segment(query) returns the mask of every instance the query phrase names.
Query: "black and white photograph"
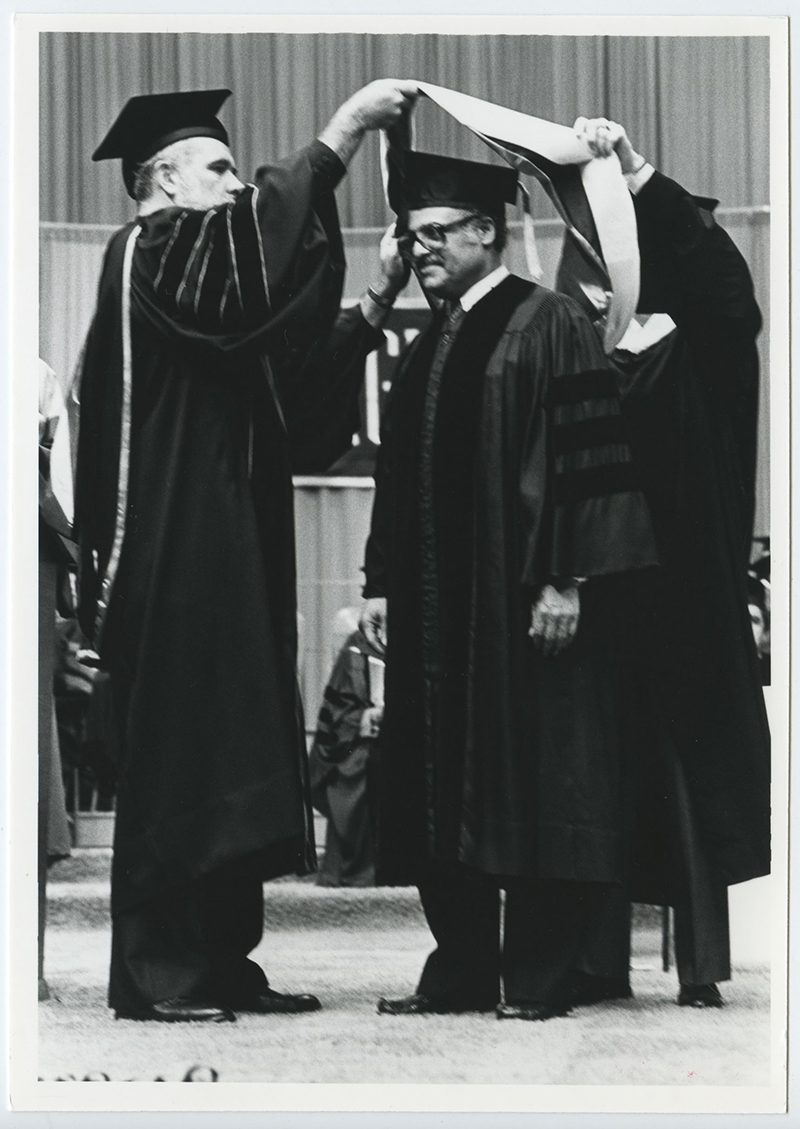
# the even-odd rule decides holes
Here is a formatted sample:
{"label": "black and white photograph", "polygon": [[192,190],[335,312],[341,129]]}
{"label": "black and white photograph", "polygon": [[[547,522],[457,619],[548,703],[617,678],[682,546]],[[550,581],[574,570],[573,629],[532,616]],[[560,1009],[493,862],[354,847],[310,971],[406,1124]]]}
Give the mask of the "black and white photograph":
{"label": "black and white photograph", "polygon": [[[18,16],[15,37],[12,516],[10,1089],[16,1110],[417,1110],[764,1113],[787,1109],[789,671],[788,22],[785,18],[311,17],[144,17]],[[38,521],[34,534],[33,402],[38,394]]]}

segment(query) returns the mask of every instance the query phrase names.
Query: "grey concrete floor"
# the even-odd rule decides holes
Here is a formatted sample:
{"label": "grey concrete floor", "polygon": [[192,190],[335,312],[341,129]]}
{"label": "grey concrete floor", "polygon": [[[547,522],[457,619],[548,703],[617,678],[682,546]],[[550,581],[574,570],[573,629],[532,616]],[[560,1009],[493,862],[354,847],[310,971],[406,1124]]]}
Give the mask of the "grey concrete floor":
{"label": "grey concrete floor", "polygon": [[256,954],[277,989],[318,993],[324,1005],[321,1013],[280,1017],[241,1016],[235,1025],[168,1025],[115,1021],[104,1003],[110,939],[107,921],[107,884],[101,872],[77,864],[62,881],[51,881],[51,910],[46,949],[46,973],[54,998],[39,1005],[39,1075],[48,1080],[103,1070],[112,1080],[179,1080],[194,1063],[214,1067],[222,1082],[434,1082],[710,1086],[768,1085],[770,1072],[769,975],[763,965],[737,969],[731,982],[722,987],[728,1005],[719,1012],[696,1012],[676,1007],[677,977],[660,969],[660,934],[653,918],[640,920],[635,936],[633,983],[635,999],[576,1009],[570,1016],[541,1023],[499,1022],[491,1015],[388,1017],[375,1014],[377,996],[412,992],[431,942],[413,890],[323,890],[304,882],[270,884],[267,889],[267,931]]}

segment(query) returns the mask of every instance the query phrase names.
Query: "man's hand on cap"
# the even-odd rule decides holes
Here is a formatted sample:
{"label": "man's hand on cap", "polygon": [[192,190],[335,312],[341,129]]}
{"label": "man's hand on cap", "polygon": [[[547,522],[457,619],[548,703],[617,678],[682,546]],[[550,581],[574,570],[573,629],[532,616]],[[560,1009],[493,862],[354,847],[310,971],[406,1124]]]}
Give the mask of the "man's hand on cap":
{"label": "man's hand on cap", "polygon": [[606,157],[615,151],[619,159],[623,174],[633,173],[643,165],[643,159],[633,148],[624,128],[620,125],[605,118],[588,119],[584,117],[578,117],[573,127],[578,137],[587,142],[590,150],[595,156]]}
{"label": "man's hand on cap", "polygon": [[410,273],[410,266],[407,260],[400,256],[398,248],[396,233],[396,224],[393,223],[388,227],[381,240],[380,247],[380,254],[381,268],[386,290],[391,292],[392,298],[408,284]]}

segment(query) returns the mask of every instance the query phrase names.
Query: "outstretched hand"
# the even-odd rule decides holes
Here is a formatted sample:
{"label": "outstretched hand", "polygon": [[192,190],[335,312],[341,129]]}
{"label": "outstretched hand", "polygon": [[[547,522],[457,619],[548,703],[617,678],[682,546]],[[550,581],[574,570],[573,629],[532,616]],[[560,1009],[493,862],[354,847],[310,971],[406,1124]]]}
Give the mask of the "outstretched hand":
{"label": "outstretched hand", "polygon": [[414,81],[385,79],[374,82],[356,92],[342,105],[320,135],[320,140],[337,154],[346,167],[369,130],[387,129],[396,124],[411,107],[418,94],[418,86]]}
{"label": "outstretched hand", "polygon": [[596,157],[608,157],[613,151],[617,154],[624,174],[632,173],[641,166],[643,158],[634,150],[623,126],[604,118],[588,119],[584,117],[578,117],[575,122],[573,128],[579,138],[587,142],[590,150]]}
{"label": "outstretched hand", "polygon": [[397,122],[403,114],[410,109],[419,92],[416,82],[408,80],[381,79],[373,82],[356,92],[342,108],[350,111],[357,122],[364,130],[386,129]]}

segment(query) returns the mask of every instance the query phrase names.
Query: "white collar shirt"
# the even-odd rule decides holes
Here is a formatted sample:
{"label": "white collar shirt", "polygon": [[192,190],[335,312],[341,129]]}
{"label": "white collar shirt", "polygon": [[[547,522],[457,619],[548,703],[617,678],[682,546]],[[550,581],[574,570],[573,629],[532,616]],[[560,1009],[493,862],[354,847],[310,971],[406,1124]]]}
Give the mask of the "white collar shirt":
{"label": "white collar shirt", "polygon": [[505,279],[510,273],[506,265],[502,264],[493,271],[479,280],[462,295],[458,303],[465,313],[469,312],[475,305]]}

